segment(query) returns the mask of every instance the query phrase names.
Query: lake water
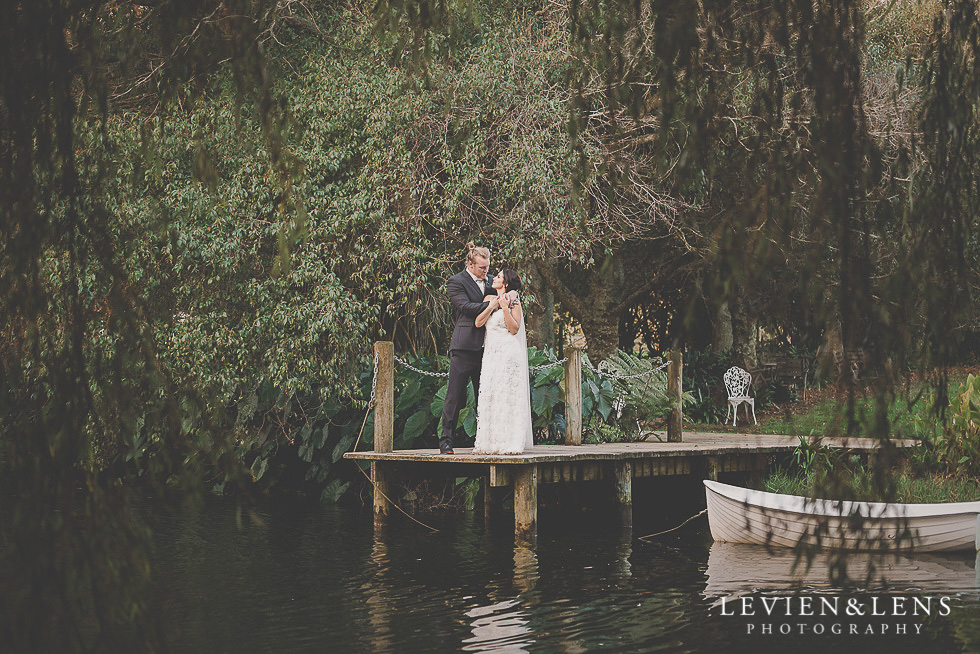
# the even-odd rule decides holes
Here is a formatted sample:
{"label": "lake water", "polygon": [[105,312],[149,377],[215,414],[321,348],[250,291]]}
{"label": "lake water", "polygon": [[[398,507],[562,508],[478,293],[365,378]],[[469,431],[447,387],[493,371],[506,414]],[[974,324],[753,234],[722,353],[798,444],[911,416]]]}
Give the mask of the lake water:
{"label": "lake water", "polygon": [[[712,544],[703,518],[650,544],[636,538],[659,527],[655,520],[638,516],[631,535],[595,517],[552,520],[543,512],[537,549],[515,547],[507,522],[487,530],[481,515],[458,513],[422,517],[440,530],[435,533],[401,520],[376,539],[369,510],[275,502],[257,511],[265,526],[238,522],[231,503],[210,500],[205,506],[153,517],[157,546],[155,561],[166,633],[174,652],[596,652],[774,652],[980,652],[980,594],[973,555],[878,562],[889,587],[876,582],[843,592],[826,583],[826,561],[821,561],[805,576],[791,574],[792,556],[763,549]],[[851,565],[863,571],[868,562],[858,557]],[[848,615],[847,606],[866,614]]]}

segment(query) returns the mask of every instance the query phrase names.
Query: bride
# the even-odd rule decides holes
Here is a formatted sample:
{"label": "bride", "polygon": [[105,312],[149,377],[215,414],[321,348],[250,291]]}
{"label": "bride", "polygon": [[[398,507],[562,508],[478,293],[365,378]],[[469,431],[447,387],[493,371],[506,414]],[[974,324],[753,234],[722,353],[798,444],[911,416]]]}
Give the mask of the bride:
{"label": "bride", "polygon": [[475,320],[476,327],[487,325],[479,392],[477,428],[474,450],[475,454],[518,454],[533,446],[526,333],[518,292],[522,287],[521,281],[515,270],[503,269],[493,279],[493,286],[498,295],[485,298],[489,305]]}

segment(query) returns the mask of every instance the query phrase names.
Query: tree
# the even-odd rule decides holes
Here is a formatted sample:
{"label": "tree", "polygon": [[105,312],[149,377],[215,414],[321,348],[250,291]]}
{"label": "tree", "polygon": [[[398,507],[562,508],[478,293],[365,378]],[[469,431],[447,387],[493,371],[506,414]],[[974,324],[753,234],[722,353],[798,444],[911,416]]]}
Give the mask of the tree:
{"label": "tree", "polygon": [[[198,490],[204,470],[220,470],[232,483],[242,475],[225,434],[208,428],[214,405],[193,388],[178,388],[169,369],[158,358],[145,301],[127,268],[126,226],[118,222],[111,196],[122,185],[142,189],[149,172],[164,166],[154,147],[169,125],[160,120],[158,132],[143,130],[141,157],[131,175],[120,175],[107,126],[110,109],[118,103],[131,103],[167,117],[191,113],[220,80],[231,81],[243,104],[247,99],[264,131],[270,184],[280,191],[278,203],[282,249],[279,266],[288,269],[288,248],[301,227],[295,196],[290,193],[293,171],[281,137],[281,114],[266,79],[261,40],[277,5],[273,2],[228,2],[132,4],[121,2],[15,2],[6,4],[0,26],[0,188],[0,322],[4,336],[0,350],[0,413],[3,417],[4,542],[9,546],[6,569],[15,571],[11,589],[27,589],[4,621],[3,642],[20,651],[72,651],[95,646],[78,628],[79,621],[94,619],[101,629],[96,641],[111,649],[121,649],[122,626],[136,622],[142,647],[155,650],[160,643],[147,599],[148,534],[128,502],[126,459],[136,433],[148,432],[150,455],[143,482],[150,487]],[[198,138],[185,138],[200,180],[207,182],[210,164]],[[184,424],[188,414],[203,414],[203,424],[193,438]]]}
{"label": "tree", "polygon": [[[678,165],[658,168],[673,180],[663,195],[700,208],[718,210],[716,188],[747,179],[741,205],[721,201],[722,221],[711,220],[699,233],[728,232],[703,244],[717,270],[735,272],[737,284],[707,286],[709,295],[748,315],[737,320],[745,333],[764,304],[744,295],[763,286],[763,273],[780,260],[791,262],[796,297],[810,297],[814,324],[839,323],[845,349],[863,349],[875,370],[899,370],[895,363],[915,358],[922,364],[947,364],[957,344],[945,338],[966,321],[973,303],[962,280],[972,276],[966,249],[972,241],[977,197],[976,184],[960,176],[961,162],[972,162],[976,152],[977,107],[957,99],[976,97],[977,17],[973,4],[956,0],[943,3],[920,58],[912,58],[897,82],[917,77],[921,100],[909,124],[918,126],[911,134],[874,132],[868,113],[865,71],[866,16],[864,4],[853,0],[729,4],[594,2],[567,6],[573,67],[570,135],[580,156],[574,177],[580,197],[598,161],[607,189],[638,188],[626,174],[631,149],[588,150],[586,137],[591,121],[604,120],[616,130],[601,133],[605,143],[632,137],[641,124],[658,150],[653,160]],[[448,13],[412,12],[429,4],[378,3],[379,12],[399,35],[399,24],[409,26],[417,44],[425,42],[445,27]],[[877,435],[888,436],[884,408],[894,378],[880,382]],[[900,244],[898,258],[887,255],[881,244],[883,237]],[[748,151],[730,162],[718,142]],[[930,318],[926,322],[896,307],[919,306]],[[592,79],[601,79],[601,103],[588,93]],[[744,164],[742,175],[733,175],[733,164]],[[680,143],[678,156],[663,156]],[[586,201],[584,216],[596,216]]]}

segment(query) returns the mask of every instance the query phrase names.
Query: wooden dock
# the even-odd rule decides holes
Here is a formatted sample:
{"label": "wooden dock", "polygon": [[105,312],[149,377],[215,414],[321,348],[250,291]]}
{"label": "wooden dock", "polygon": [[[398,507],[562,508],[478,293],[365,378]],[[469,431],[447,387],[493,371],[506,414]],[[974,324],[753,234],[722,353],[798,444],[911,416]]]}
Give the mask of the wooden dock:
{"label": "wooden dock", "polygon": [[[632,482],[633,478],[690,475],[716,480],[720,474],[734,472],[762,475],[767,469],[769,456],[790,454],[801,444],[796,437],[779,435],[682,432],[682,352],[672,350],[667,374],[667,395],[672,401],[665,432],[650,432],[644,442],[582,445],[581,350],[567,347],[564,381],[566,431],[563,445],[537,445],[520,455],[474,455],[471,449],[457,447],[453,455],[440,455],[437,450],[393,450],[394,422],[394,344],[378,341],[375,345],[376,365],[371,404],[375,413],[373,452],[347,452],[346,459],[370,462],[374,497],[375,526],[384,527],[390,515],[390,504],[395,482],[398,478],[466,477],[481,478],[486,512],[492,511],[493,488],[512,487],[514,494],[515,541],[533,545],[537,535],[538,485],[604,480],[611,484],[624,527],[632,527]],[[879,446],[874,439],[826,439],[821,442],[826,446],[872,456]],[[912,441],[892,441],[892,445],[902,448],[912,445]]]}
{"label": "wooden dock", "polygon": [[[767,468],[769,456],[790,454],[801,444],[796,437],[777,435],[684,432],[682,442],[668,442],[666,433],[653,433],[643,442],[588,445],[537,445],[521,455],[475,455],[469,448],[456,448],[454,455],[440,455],[437,450],[411,450],[350,452],[344,458],[370,462],[375,490],[375,521],[381,527],[390,514],[385,495],[391,496],[393,481],[399,478],[419,478],[455,476],[479,478],[483,481],[486,510],[490,510],[491,487],[511,487],[514,493],[515,539],[522,543],[535,543],[537,527],[537,492],[540,484],[605,480],[611,484],[624,526],[632,526],[632,482],[634,478],[680,475],[695,475],[703,479],[718,479],[719,474],[733,472],[763,474]],[[873,454],[879,446],[874,439],[823,439],[825,446],[864,455]],[[893,443],[901,448],[911,443],[902,441]]]}

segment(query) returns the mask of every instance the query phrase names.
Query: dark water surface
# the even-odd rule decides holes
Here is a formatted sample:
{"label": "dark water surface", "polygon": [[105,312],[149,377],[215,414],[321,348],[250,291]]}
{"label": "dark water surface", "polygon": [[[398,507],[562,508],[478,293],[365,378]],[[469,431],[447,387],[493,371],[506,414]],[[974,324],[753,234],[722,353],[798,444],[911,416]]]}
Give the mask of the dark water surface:
{"label": "dark water surface", "polygon": [[[515,547],[507,523],[486,530],[482,517],[471,513],[424,517],[441,530],[434,533],[400,520],[376,539],[369,511],[278,502],[257,511],[265,526],[237,520],[233,503],[210,500],[205,506],[152,517],[157,542],[156,564],[165,628],[174,652],[591,652],[595,651],[668,652],[973,652],[980,651],[980,597],[973,555],[878,562],[890,585],[843,593],[826,584],[822,568],[795,582],[788,554],[757,548],[711,544],[704,518],[650,545],[635,537],[651,532],[638,525],[632,534],[589,520],[542,524],[536,550]],[[819,605],[820,598],[838,602],[838,614],[805,616],[806,608],[783,605],[800,599]],[[930,600],[930,615],[914,615],[910,598]],[[865,617],[844,614],[848,597],[865,607]],[[773,616],[764,616],[763,600],[782,602]],[[886,616],[869,616],[872,601],[885,608]],[[741,616],[743,597],[754,616]],[[949,615],[941,615],[943,597],[948,597]]]}

